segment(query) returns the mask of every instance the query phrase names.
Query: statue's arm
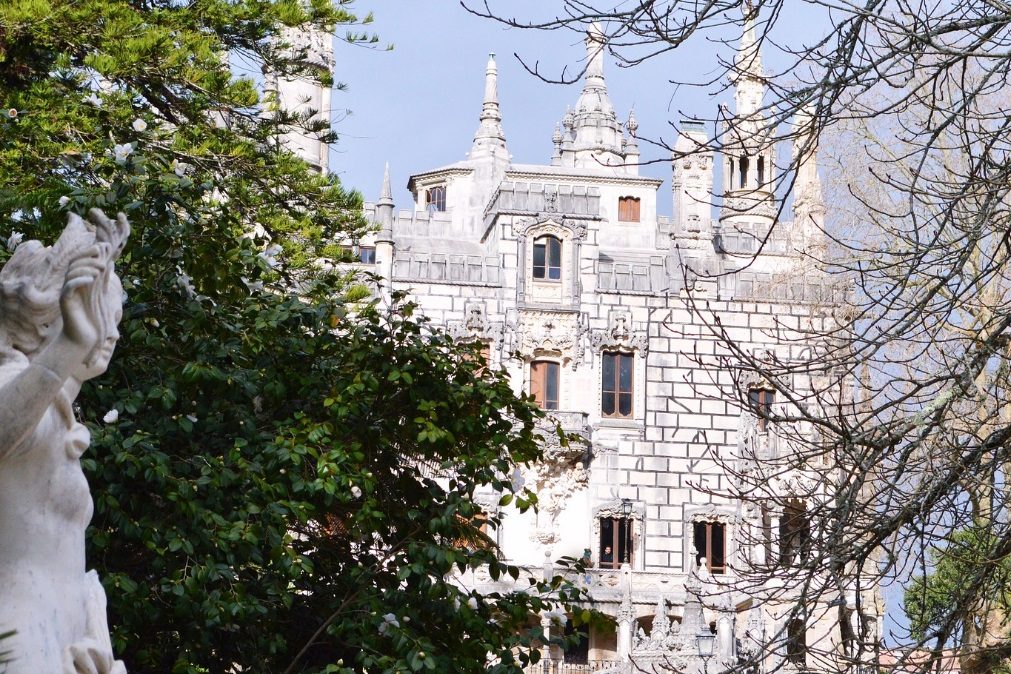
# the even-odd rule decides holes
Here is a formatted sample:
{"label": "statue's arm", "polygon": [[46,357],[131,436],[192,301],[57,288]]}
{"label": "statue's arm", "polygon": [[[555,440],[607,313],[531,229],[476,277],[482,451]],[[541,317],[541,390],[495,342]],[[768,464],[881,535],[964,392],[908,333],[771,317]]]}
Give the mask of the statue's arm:
{"label": "statue's arm", "polygon": [[47,410],[60,392],[70,372],[84,357],[80,350],[58,338],[34,358],[28,366],[0,385],[0,460],[14,454],[36,428]]}
{"label": "statue's arm", "polygon": [[91,296],[95,289],[95,282],[105,269],[108,258],[108,244],[96,244],[83,250],[70,262],[61,294],[62,328],[52,340],[31,358],[30,364],[6,382],[0,383],[0,460],[16,452],[39,423],[67,380],[83,362],[100,339],[98,322],[91,307]]}

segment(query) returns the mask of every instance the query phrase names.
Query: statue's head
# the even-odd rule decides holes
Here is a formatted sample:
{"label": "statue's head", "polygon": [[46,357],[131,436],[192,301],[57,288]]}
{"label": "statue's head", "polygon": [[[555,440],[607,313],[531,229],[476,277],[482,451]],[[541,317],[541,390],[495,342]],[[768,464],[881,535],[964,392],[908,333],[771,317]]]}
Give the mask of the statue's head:
{"label": "statue's head", "polygon": [[113,269],[113,263],[121,253],[130,229],[122,215],[115,221],[109,220],[100,210],[92,209],[87,222],[75,214],[68,215],[68,225],[52,248],[33,240],[22,243],[8,262],[0,271],[0,351],[14,349],[31,359],[62,327],[60,299],[68,268],[76,253],[96,243],[105,244],[108,258],[105,271],[96,281],[98,292],[94,296],[94,314],[101,337],[95,349],[85,360],[77,376],[82,381],[104,372],[118,336],[117,325],[122,315],[123,288]]}

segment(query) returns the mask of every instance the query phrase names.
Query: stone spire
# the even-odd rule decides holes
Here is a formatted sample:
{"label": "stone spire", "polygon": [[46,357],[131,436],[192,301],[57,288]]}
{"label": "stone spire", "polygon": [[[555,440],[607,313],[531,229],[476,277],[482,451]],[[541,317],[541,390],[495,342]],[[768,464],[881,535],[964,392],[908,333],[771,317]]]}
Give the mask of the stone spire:
{"label": "stone spire", "polygon": [[484,95],[479,127],[476,131],[472,148],[469,157],[475,159],[490,157],[508,161],[508,153],[504,134],[501,122],[502,118],[499,105],[497,82],[497,66],[493,53],[489,57],[486,70]]}
{"label": "stone spire", "polygon": [[738,118],[747,118],[761,108],[765,92],[764,75],[761,54],[761,46],[757,39],[756,22],[758,13],[749,0],[743,4],[744,18],[744,28],[738,52],[735,58],[732,80],[735,86],[735,111]]}
{"label": "stone spire", "polygon": [[568,133],[567,140],[571,140],[571,153],[563,152],[562,165],[589,168],[600,168],[604,166],[620,166],[624,164],[621,127],[607,92],[603,69],[605,39],[599,24],[594,23],[587,34],[586,43],[587,57],[584,85],[570,120],[567,115],[564,125]]}
{"label": "stone spire", "polygon": [[381,228],[377,240],[392,242],[392,230],[394,207],[388,161],[385,166],[384,173],[383,182],[379,199],[376,203],[376,219]]}
{"label": "stone spire", "polygon": [[792,157],[796,172],[796,177],[793,193],[794,198],[793,209],[796,233],[804,250],[817,257],[823,256],[827,246],[824,233],[824,221],[826,210],[817,165],[818,137],[815,129],[816,119],[809,108],[804,108],[797,113],[794,120],[794,141]]}

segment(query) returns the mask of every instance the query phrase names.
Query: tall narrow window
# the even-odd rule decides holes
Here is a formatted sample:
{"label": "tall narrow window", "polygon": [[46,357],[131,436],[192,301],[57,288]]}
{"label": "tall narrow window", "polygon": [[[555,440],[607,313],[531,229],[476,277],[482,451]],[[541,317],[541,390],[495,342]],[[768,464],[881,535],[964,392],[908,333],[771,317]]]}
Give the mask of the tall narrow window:
{"label": "tall narrow window", "polygon": [[547,410],[559,410],[559,367],[558,363],[547,361],[536,361],[531,364],[531,392],[540,408]]}
{"label": "tall narrow window", "polygon": [[751,409],[758,417],[757,425],[759,430],[763,432],[767,430],[767,425],[768,417],[772,411],[772,407],[775,402],[775,390],[762,388],[753,388],[749,390],[749,401]]}
{"label": "tall narrow window", "polygon": [[552,236],[543,236],[535,239],[533,246],[533,278],[556,281],[561,279],[562,242],[557,238]]}
{"label": "tall narrow window", "polygon": [[618,568],[624,563],[632,563],[632,518],[623,518],[607,517],[600,520],[599,562],[598,566],[602,568]]}
{"label": "tall narrow window", "polygon": [[787,632],[786,657],[788,662],[799,667],[804,667],[806,663],[807,644],[806,643],[806,626],[804,621],[800,619],[793,619],[788,623]]}
{"label": "tall narrow window", "polygon": [[704,558],[708,570],[712,573],[726,573],[726,532],[724,523],[708,521],[694,522],[694,544],[696,551],[696,564],[701,565]]}
{"label": "tall narrow window", "polygon": [[764,156],[759,156],[757,160],[757,180],[759,188],[763,187],[765,182],[765,161]]}
{"label": "tall narrow window", "polygon": [[739,168],[739,187],[744,188],[748,186],[748,182],[747,177],[749,169],[749,159],[746,155],[742,155],[740,159]]}
{"label": "tall narrow window", "polygon": [[640,222],[640,198],[627,196],[626,197],[620,197],[618,201],[618,220],[622,222]]}
{"label": "tall narrow window", "polygon": [[634,358],[633,354],[613,352],[603,352],[602,360],[601,414],[607,417],[627,418],[633,415],[633,372]]}
{"label": "tall narrow window", "polygon": [[440,185],[430,188],[426,192],[426,207],[431,212],[442,212],[446,210],[446,187],[443,185]]}
{"label": "tall narrow window", "polygon": [[780,543],[781,563],[786,567],[792,567],[799,566],[807,560],[810,550],[810,523],[803,504],[798,502],[786,504],[780,522]]}

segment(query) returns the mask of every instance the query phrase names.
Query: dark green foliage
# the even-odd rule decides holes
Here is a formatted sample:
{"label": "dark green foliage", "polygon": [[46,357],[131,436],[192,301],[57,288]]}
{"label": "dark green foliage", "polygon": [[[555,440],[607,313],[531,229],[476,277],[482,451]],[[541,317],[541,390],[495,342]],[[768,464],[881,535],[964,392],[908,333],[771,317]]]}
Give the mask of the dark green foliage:
{"label": "dark green foliage", "polygon": [[97,500],[87,554],[106,584],[115,648],[133,674],[223,672],[398,671],[485,672],[489,653],[499,658],[492,671],[516,671],[539,632],[537,613],[575,595],[559,578],[532,585],[528,593],[482,598],[461,593],[445,575],[487,564],[493,577],[520,572],[499,563],[492,545],[478,545],[471,497],[478,485],[489,485],[522,509],[532,496],[513,493],[512,466],[539,458],[533,405],[515,397],[504,375],[484,371],[475,351],[431,332],[399,298],[394,308],[349,303],[356,291],[330,264],[318,264],[336,241],[356,238],[364,227],[360,197],[280,148],[277,134],[294,124],[328,135],[315,124],[283,112],[261,115],[253,82],[233,77],[220,54],[325,81],[330,78],[277,44],[284,26],[331,32],[338,23],[351,26],[350,40],[364,40],[344,2],[277,0],[17,0],[0,4],[0,125],[0,219],[29,238],[52,242],[65,223],[67,212],[96,207],[127,212],[134,230],[118,268],[127,293],[119,348],[108,373],[82,390],[79,414],[93,429],[93,444],[84,461]]}

